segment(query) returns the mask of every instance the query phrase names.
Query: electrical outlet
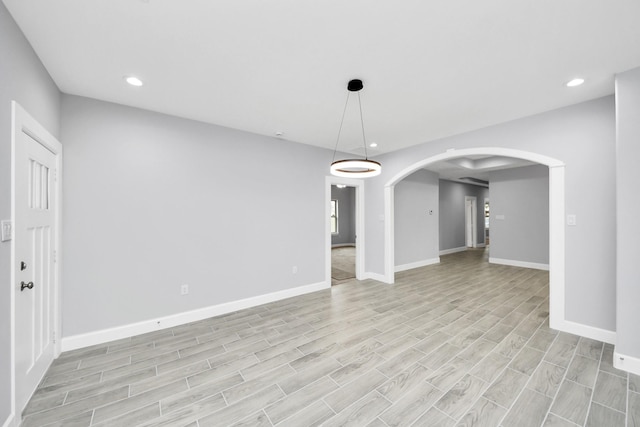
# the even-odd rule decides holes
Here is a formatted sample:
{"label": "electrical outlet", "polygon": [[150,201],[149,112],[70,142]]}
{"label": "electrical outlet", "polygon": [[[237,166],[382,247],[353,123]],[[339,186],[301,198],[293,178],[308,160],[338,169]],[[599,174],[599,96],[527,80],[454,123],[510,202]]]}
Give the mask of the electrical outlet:
{"label": "electrical outlet", "polygon": [[298,267],[297,266],[293,266],[292,269],[292,274],[297,274],[298,270]]}
{"label": "electrical outlet", "polygon": [[180,289],[181,295],[187,295],[189,292],[189,285],[187,284],[183,284]]}

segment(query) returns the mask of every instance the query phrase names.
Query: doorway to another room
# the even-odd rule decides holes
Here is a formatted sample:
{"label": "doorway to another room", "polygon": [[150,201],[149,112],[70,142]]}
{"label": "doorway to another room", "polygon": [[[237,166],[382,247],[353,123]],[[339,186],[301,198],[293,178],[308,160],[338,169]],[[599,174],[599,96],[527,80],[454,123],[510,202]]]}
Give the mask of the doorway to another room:
{"label": "doorway to another room", "polygon": [[355,213],[356,209],[356,188],[345,184],[336,184],[331,186],[331,214],[330,218],[331,230],[331,284],[334,285],[345,283],[356,278],[356,217]]}
{"label": "doorway to another room", "polygon": [[348,282],[354,280],[365,280],[364,268],[365,264],[364,253],[365,244],[364,221],[364,181],[360,179],[354,179],[331,176],[327,176],[325,183],[325,216],[326,220],[325,261],[325,282],[328,286]]}

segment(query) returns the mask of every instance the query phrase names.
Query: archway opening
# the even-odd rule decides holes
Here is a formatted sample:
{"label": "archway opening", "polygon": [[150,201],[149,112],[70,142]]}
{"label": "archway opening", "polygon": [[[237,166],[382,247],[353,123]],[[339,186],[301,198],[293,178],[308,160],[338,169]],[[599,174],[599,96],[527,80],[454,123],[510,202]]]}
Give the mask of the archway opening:
{"label": "archway opening", "polygon": [[556,159],[535,153],[498,147],[486,147],[452,150],[418,161],[401,170],[386,183],[384,188],[385,196],[385,281],[392,285],[395,280],[395,239],[394,226],[395,220],[394,205],[394,197],[395,185],[409,175],[418,170],[441,161],[472,156],[499,156],[525,160],[529,162],[547,166],[549,171],[549,306],[550,326],[555,329],[566,330],[565,325],[565,249],[564,208],[565,202],[564,163]]}

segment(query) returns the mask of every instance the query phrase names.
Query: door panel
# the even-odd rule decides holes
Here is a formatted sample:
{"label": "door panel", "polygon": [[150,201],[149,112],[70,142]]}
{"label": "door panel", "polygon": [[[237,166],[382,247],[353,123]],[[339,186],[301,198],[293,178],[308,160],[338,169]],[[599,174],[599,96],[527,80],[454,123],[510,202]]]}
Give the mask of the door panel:
{"label": "door panel", "polygon": [[16,411],[20,414],[54,358],[54,331],[56,327],[57,283],[55,256],[57,233],[57,201],[56,180],[57,156],[33,137],[29,127],[28,119],[33,120],[28,115],[25,122],[15,118],[14,151],[15,160],[14,179],[14,222],[15,226],[14,245],[14,284],[15,314],[14,323],[15,345],[15,377]]}

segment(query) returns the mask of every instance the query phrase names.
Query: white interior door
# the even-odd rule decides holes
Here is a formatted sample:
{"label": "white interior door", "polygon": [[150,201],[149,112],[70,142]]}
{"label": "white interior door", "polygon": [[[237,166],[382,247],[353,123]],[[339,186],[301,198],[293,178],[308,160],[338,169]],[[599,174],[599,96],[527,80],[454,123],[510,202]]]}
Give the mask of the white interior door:
{"label": "white interior door", "polygon": [[14,114],[14,217],[14,255],[13,259],[14,315],[15,402],[17,415],[21,413],[55,356],[55,332],[57,328],[58,296],[56,255],[58,238],[58,195],[57,176],[60,144],[39,125],[15,103]]}

